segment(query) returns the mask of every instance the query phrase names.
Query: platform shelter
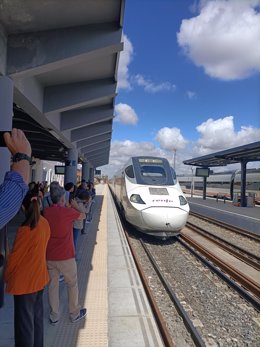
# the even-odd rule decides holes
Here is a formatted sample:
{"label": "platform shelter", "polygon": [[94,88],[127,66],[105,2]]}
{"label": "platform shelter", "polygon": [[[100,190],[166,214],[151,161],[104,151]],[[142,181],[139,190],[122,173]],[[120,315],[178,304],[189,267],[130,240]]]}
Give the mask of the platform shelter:
{"label": "platform shelter", "polygon": [[[241,197],[241,207],[247,207],[246,190],[246,173],[247,163],[251,162],[260,161],[260,141],[256,142],[241,146],[222,151],[217,152],[203,156],[183,161],[184,165],[191,165],[199,167],[208,168],[212,167],[225,166],[231,164],[240,163],[241,167],[241,189],[240,193]],[[204,183],[206,186],[206,179],[204,179]]]}

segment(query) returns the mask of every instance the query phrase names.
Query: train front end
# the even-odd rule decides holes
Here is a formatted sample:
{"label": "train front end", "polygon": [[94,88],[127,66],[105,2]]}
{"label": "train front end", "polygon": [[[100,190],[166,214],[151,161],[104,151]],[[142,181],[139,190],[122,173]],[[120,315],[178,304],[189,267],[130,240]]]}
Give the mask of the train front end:
{"label": "train front end", "polygon": [[168,161],[162,158],[144,158],[133,158],[133,163],[136,176],[136,184],[126,179],[126,188],[128,200],[127,213],[127,220],[142,232],[160,237],[167,237],[177,235],[186,224],[189,212],[189,205],[176,179],[174,171],[169,165]]}

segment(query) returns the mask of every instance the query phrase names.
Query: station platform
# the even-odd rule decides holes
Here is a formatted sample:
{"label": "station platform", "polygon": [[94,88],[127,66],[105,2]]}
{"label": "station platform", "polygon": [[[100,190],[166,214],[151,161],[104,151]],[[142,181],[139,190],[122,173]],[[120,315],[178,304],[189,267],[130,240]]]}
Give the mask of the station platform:
{"label": "station platform", "polygon": [[195,213],[200,213],[204,215],[224,222],[232,225],[236,227],[244,229],[252,233],[260,234],[260,206],[249,207],[245,207],[235,206],[232,202],[227,200],[224,203],[224,200],[211,198],[206,198],[205,200],[201,197],[196,196],[191,198],[187,193],[186,197],[189,203],[191,211]]}
{"label": "station platform", "polygon": [[[88,311],[87,318],[75,323],[70,323],[69,318],[66,286],[64,282],[60,282],[60,320],[56,327],[49,324],[49,311],[47,293],[47,287],[44,291],[44,347],[74,347],[78,346],[97,347],[109,346],[114,347],[125,347],[142,346],[156,347],[164,346],[162,341],[137,270],[125,237],[108,187],[101,184],[95,187],[97,192],[92,222],[87,226],[87,234],[81,235],[78,244],[78,268],[79,300],[82,307],[87,307]],[[13,319],[13,296],[6,294],[4,307],[0,311],[0,347],[14,347]],[[18,223],[14,218],[8,229],[9,244],[13,241]]]}

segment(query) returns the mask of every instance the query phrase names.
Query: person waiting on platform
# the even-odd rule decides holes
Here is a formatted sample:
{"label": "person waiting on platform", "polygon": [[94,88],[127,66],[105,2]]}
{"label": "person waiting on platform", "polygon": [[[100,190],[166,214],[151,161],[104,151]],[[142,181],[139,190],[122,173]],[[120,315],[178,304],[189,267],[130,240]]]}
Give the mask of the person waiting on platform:
{"label": "person waiting on platform", "polygon": [[31,152],[31,146],[22,130],[14,128],[10,133],[6,132],[3,136],[7,147],[12,155],[13,163],[10,171],[5,174],[4,182],[0,186],[0,229],[6,225],[16,214],[20,208],[23,200],[28,190],[28,185],[30,172]]}
{"label": "person waiting on platform", "polygon": [[60,185],[58,181],[52,181],[50,184],[50,191],[45,193],[45,194],[42,201],[43,209],[43,211],[46,207],[50,207],[53,203],[51,199],[51,191],[57,187],[60,187]]}
{"label": "person waiting on platform", "polygon": [[15,347],[43,347],[43,290],[49,279],[46,261],[46,250],[48,241],[50,237],[50,228],[47,220],[40,214],[40,210],[38,192],[38,188],[36,185],[35,188],[27,193],[23,201],[22,206],[25,216],[25,220],[19,228],[17,232],[12,251],[8,257],[5,273],[6,289],[7,293],[14,295],[14,320],[15,342]]}
{"label": "person waiting on platform", "polygon": [[75,195],[76,197],[80,192],[85,191],[88,189],[87,186],[87,184],[85,180],[83,179],[82,179],[80,184],[76,190]]}
{"label": "person waiting on platform", "polygon": [[96,192],[95,187],[94,189],[94,184],[91,182],[89,182],[87,186],[88,188],[88,190],[92,198],[92,202],[93,201],[95,200]]}
{"label": "person waiting on platform", "polygon": [[92,220],[93,213],[95,201],[96,193],[96,189],[95,191],[94,184],[91,182],[89,182],[87,186],[88,190],[89,193],[91,197],[88,211],[88,215],[86,220],[86,224],[88,222],[90,223]]}
{"label": "person waiting on platform", "polygon": [[70,202],[73,198],[74,200],[75,193],[75,189],[76,189],[74,184],[73,182],[70,182],[66,183],[64,187],[66,192],[65,193],[65,205],[68,206],[70,205]]}
{"label": "person waiting on platform", "polygon": [[[86,214],[86,219],[87,217],[87,211],[86,207],[90,199],[90,195],[89,195],[88,191],[81,191],[76,198],[76,201],[78,205],[80,211]],[[76,255],[77,253],[77,243],[78,237],[80,233],[83,229],[83,220],[75,220],[73,226],[73,234],[74,244]],[[76,261],[77,259],[77,254],[76,256]]]}
{"label": "person waiting on platform", "polygon": [[46,256],[47,260],[47,264],[50,280],[48,287],[48,291],[50,308],[50,315],[49,320],[52,325],[58,324],[59,318],[59,277],[62,272],[68,290],[69,310],[71,322],[76,322],[85,317],[87,313],[87,309],[80,306],[78,300],[77,266],[75,259],[75,250],[73,240],[73,221],[85,219],[85,213],[77,211],[78,205],[73,199],[71,202],[71,207],[65,207],[65,190],[61,187],[55,187],[51,192],[52,205],[44,210],[44,215],[50,224],[51,236],[47,248],[47,252]]}

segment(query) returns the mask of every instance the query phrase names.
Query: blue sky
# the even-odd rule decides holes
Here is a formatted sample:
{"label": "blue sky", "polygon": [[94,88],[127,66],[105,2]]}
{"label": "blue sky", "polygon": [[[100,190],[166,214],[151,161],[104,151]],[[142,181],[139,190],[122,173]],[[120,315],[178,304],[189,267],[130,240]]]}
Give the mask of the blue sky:
{"label": "blue sky", "polygon": [[201,1],[187,0],[126,0],[124,20],[124,50],[120,55],[118,74],[118,94],[115,105],[115,116],[109,166],[102,167],[102,172],[110,175],[124,163],[130,155],[158,155],[166,157],[173,163],[173,150],[176,149],[176,171],[182,173],[190,169],[182,164],[183,160],[253,142],[260,141],[260,0],[206,0]]}

